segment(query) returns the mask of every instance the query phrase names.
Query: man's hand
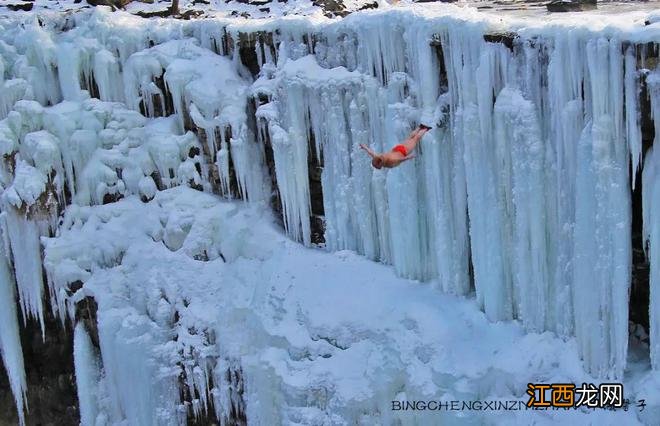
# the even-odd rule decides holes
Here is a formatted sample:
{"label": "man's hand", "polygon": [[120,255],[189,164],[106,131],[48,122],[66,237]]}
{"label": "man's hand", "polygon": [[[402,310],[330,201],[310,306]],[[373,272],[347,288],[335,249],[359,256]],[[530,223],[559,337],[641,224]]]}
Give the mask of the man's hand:
{"label": "man's hand", "polygon": [[373,151],[368,147],[364,144],[360,144],[359,146],[364,150],[372,157],[376,156],[375,155],[374,151]]}

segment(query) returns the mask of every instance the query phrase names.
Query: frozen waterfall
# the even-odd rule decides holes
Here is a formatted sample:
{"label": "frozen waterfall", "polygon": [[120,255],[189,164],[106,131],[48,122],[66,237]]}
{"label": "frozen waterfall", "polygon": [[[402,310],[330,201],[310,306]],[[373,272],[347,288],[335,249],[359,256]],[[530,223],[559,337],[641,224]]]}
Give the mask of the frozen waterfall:
{"label": "frozen waterfall", "polygon": [[[218,18],[186,21],[146,20],[100,9],[65,16],[21,14],[0,21],[0,151],[1,155],[0,350],[22,424],[27,387],[18,328],[32,318],[40,322],[43,333],[46,308],[65,324],[77,321],[76,306],[87,297],[98,301],[98,348],[81,322],[75,326],[74,359],[83,424],[112,424],[126,420],[144,424],[184,423],[189,412],[201,417],[212,403],[223,425],[233,416],[262,416],[274,409],[252,388],[282,372],[263,368],[255,358],[238,364],[241,343],[227,349],[214,336],[229,333],[205,314],[186,309],[191,301],[179,284],[158,288],[156,280],[166,281],[187,267],[204,277],[207,261],[223,261],[218,273],[247,280],[230,265],[244,257],[262,260],[274,254],[260,248],[251,225],[233,229],[226,218],[239,214],[205,196],[194,198],[169,188],[185,186],[258,205],[273,204],[290,238],[307,246],[324,246],[329,252],[351,251],[393,267],[398,276],[430,283],[437,292],[463,296],[473,293],[489,321],[519,320],[528,332],[551,332],[563,339],[574,339],[586,373],[601,379],[622,380],[627,361],[631,252],[631,188],[642,183],[644,236],[651,267],[650,341],[652,369],[660,369],[660,69],[658,65],[660,23],[641,12],[536,23],[447,6],[427,13],[396,10],[355,14],[340,20],[293,18],[259,21]],[[421,141],[417,158],[389,171],[374,170],[359,144],[384,152],[398,143],[422,121],[434,127]],[[172,270],[133,289],[120,283],[142,282],[135,254],[141,249],[149,263],[158,255],[169,260]],[[270,328],[245,310],[237,308],[221,318]],[[655,146],[642,128],[645,113],[655,124]],[[124,300],[138,300],[135,306],[121,306]],[[238,301],[251,298],[235,289]],[[186,259],[167,257],[181,250]],[[162,253],[149,246],[162,241]]]}

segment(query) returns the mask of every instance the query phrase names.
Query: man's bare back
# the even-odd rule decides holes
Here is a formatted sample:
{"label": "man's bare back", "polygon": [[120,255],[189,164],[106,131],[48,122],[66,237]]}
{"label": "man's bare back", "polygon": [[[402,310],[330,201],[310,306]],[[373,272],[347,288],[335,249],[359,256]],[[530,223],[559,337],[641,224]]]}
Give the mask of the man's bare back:
{"label": "man's bare back", "polygon": [[415,155],[410,154],[415,148],[423,136],[431,127],[420,125],[417,129],[412,132],[407,139],[400,144],[395,146],[391,151],[383,153],[377,153],[362,143],[360,147],[366,151],[372,158],[372,164],[377,170],[383,167],[390,168],[396,167],[405,161],[415,157]]}

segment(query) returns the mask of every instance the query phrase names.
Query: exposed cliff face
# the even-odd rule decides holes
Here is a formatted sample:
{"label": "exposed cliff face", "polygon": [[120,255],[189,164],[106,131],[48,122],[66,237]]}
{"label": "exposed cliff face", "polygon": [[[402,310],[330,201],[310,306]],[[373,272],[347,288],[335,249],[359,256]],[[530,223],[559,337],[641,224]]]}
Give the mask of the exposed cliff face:
{"label": "exposed cliff face", "polygon": [[[660,209],[655,204],[660,164],[651,142],[660,135],[660,80],[657,67],[660,30],[643,12],[617,19],[533,27],[514,19],[503,22],[450,7],[424,17],[404,11],[354,16],[337,22],[291,19],[262,23],[216,19],[192,21],[145,21],[101,11],[70,16],[14,17],[0,24],[0,132],[3,240],[0,273],[7,326],[0,330],[0,342],[10,390],[21,408],[26,389],[30,421],[53,418],[65,423],[79,415],[84,424],[121,421],[191,423],[217,417],[222,424],[242,424],[251,418],[303,419],[301,389],[283,379],[276,360],[265,368],[252,358],[251,345],[286,348],[283,338],[240,302],[225,305],[213,295],[206,304],[187,287],[196,276],[210,295],[225,291],[239,302],[245,295],[231,281],[251,282],[238,267],[247,260],[255,270],[278,249],[266,244],[259,250],[259,231],[282,244],[270,231],[250,222],[260,217],[231,211],[203,192],[273,207],[289,237],[305,245],[323,245],[330,251],[350,250],[393,267],[400,277],[434,282],[440,292],[458,295],[476,294],[476,302],[491,322],[518,319],[528,332],[550,331],[565,339],[574,338],[585,371],[599,378],[622,379],[628,357],[628,318],[650,326],[651,362],[656,369],[660,338],[656,301],[651,298],[650,321],[638,312],[648,308],[646,260],[641,250],[649,246],[650,287],[658,286]],[[387,151],[421,121],[436,125],[423,141],[417,159],[387,173],[372,170],[359,144]],[[300,313],[313,344],[289,351],[293,364],[339,356],[357,342],[352,334],[316,332],[313,318]],[[355,412],[341,412],[342,391],[322,385],[313,400],[325,417],[331,405],[350,421]],[[288,290],[275,286],[261,295],[276,315],[297,310],[282,308]],[[371,415],[385,420],[382,403],[394,395],[369,395]],[[249,324],[246,338],[218,322]],[[265,395],[259,386],[273,387],[283,386],[283,396]],[[74,363],[80,412],[72,398]],[[36,358],[45,349],[43,364],[56,366],[42,371]],[[227,309],[215,319],[204,314],[204,310]],[[402,379],[399,387],[419,391],[415,384]],[[62,399],[42,400],[55,388]],[[254,226],[233,222],[237,214]],[[46,344],[33,341],[43,332]],[[226,277],[220,285],[210,277]],[[30,318],[23,328],[19,316]],[[64,325],[77,324],[75,333]]]}
{"label": "exposed cliff face", "polygon": [[[25,368],[26,403],[30,410],[27,416],[27,424],[55,426],[65,424],[79,424],[79,419],[73,358],[73,333],[69,324],[63,325],[59,319],[54,317],[50,311],[45,310],[45,331],[44,335],[38,321],[31,319],[20,329],[20,341]],[[19,415],[6,372],[4,368],[0,376],[0,388],[2,392],[0,398],[0,407],[2,414],[0,424],[14,425],[19,423]]]}

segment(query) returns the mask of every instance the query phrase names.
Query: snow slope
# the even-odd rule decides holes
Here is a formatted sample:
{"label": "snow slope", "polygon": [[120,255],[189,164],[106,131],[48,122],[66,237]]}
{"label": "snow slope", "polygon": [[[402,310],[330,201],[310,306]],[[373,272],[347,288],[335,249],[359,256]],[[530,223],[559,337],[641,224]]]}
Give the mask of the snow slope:
{"label": "snow slope", "polygon": [[[183,367],[190,387],[199,390],[198,411],[212,399],[221,419],[235,395],[223,376],[239,365],[244,388],[240,403],[251,424],[374,424],[460,422],[474,424],[584,422],[637,424],[636,410],[556,412],[402,412],[391,411],[391,400],[526,400],[527,382],[594,382],[582,369],[573,338],[566,342],[550,333],[526,333],[519,323],[490,323],[473,299],[440,294],[433,285],[394,277],[392,268],[369,261],[351,251],[328,252],[303,247],[287,239],[273,224],[272,216],[261,207],[222,201],[216,197],[180,187],[158,193],[148,204],[132,196],[112,204],[67,210],[58,237],[44,240],[47,271],[61,264],[93,270],[73,300],[91,296],[99,303],[98,331],[101,342],[100,354],[90,354],[88,338],[76,331],[76,348],[92,367],[103,359],[104,375],[96,385],[97,369],[83,368],[77,378],[84,395],[98,395],[97,400],[81,400],[81,410],[113,425],[124,417],[140,424],[170,424],[181,414],[176,383]],[[637,379],[626,388],[635,390]]]}

